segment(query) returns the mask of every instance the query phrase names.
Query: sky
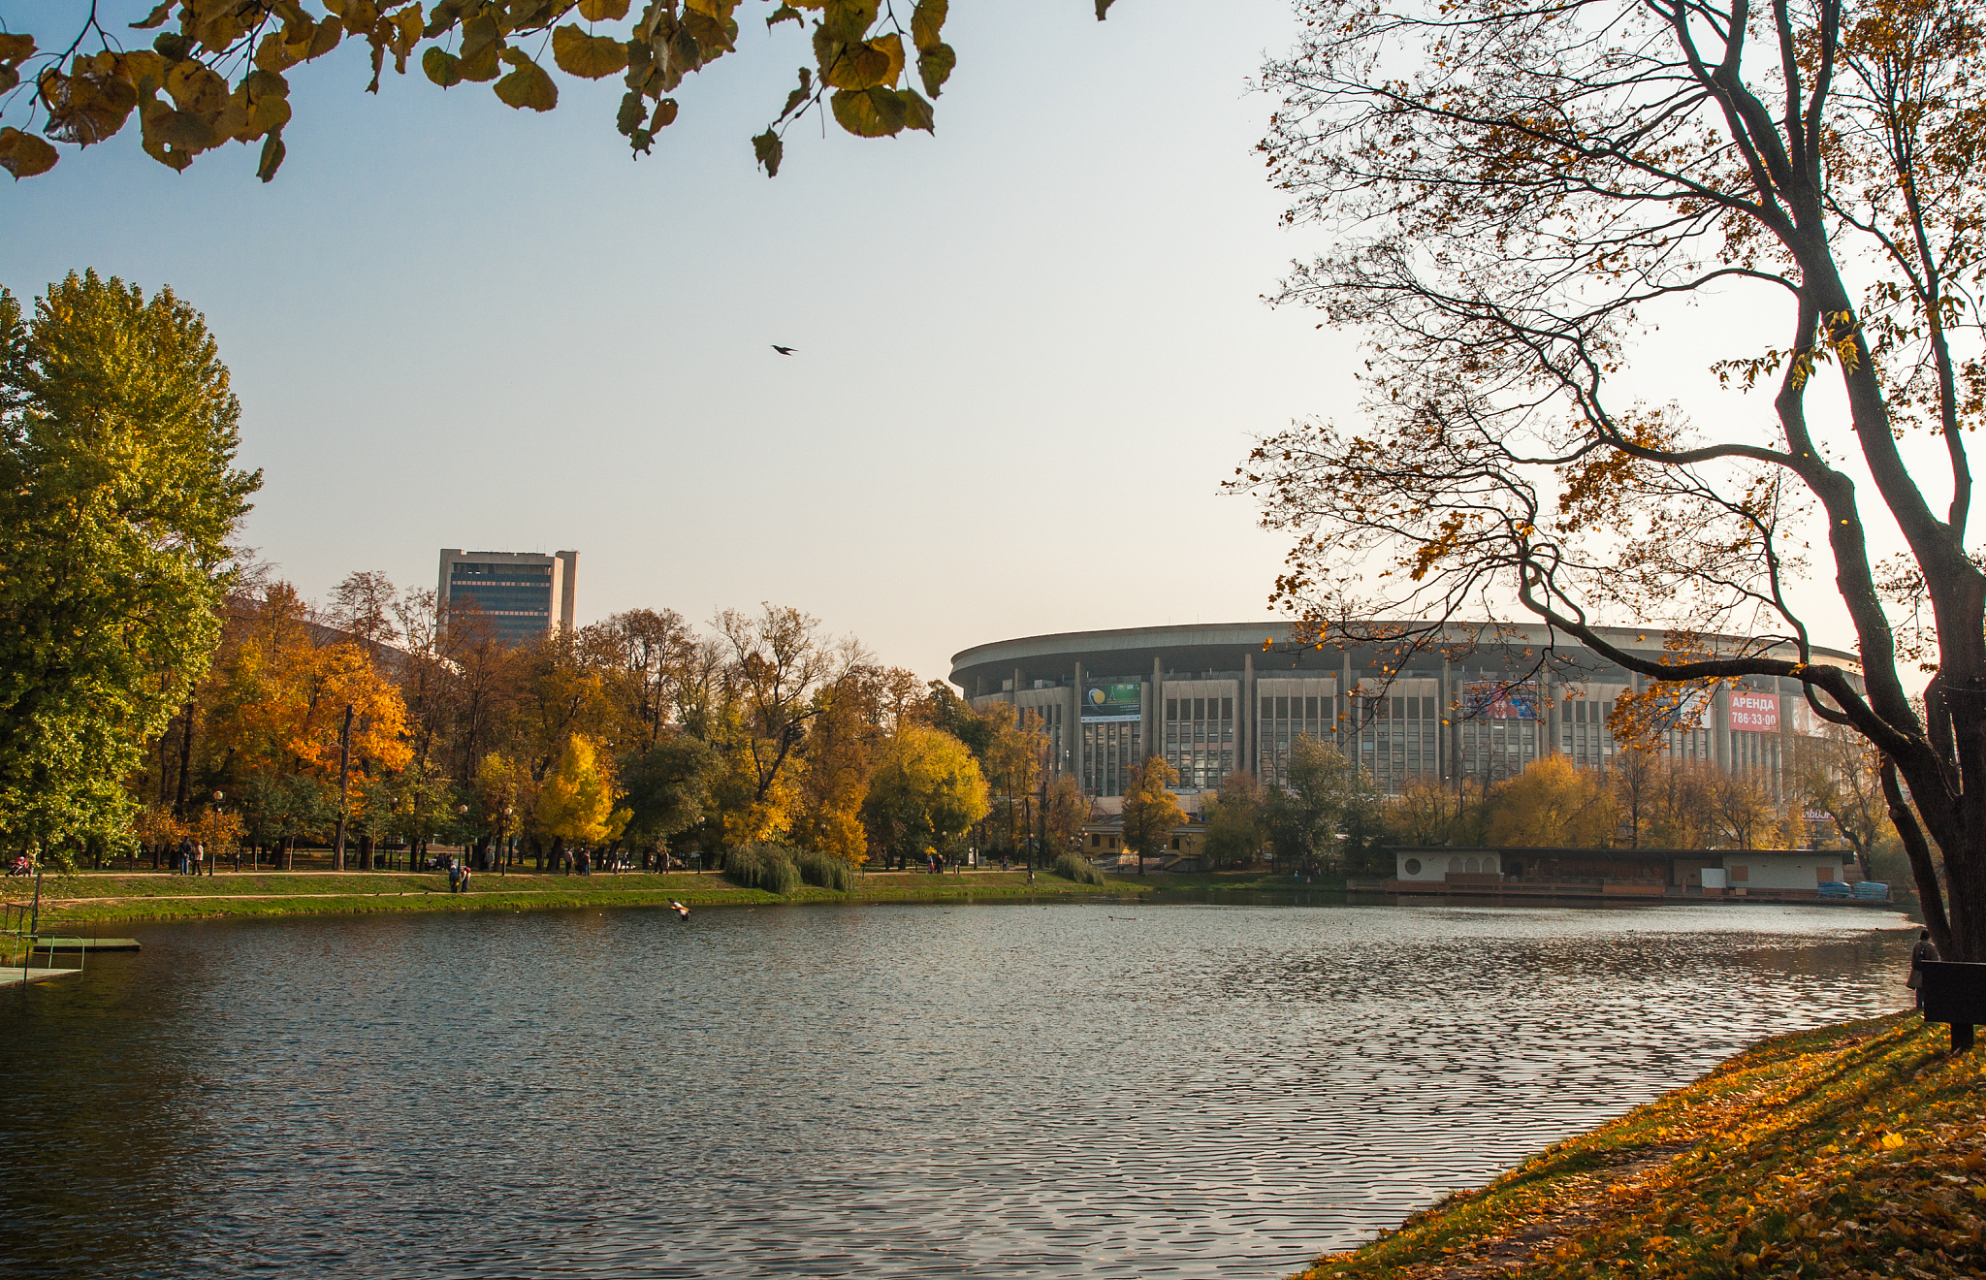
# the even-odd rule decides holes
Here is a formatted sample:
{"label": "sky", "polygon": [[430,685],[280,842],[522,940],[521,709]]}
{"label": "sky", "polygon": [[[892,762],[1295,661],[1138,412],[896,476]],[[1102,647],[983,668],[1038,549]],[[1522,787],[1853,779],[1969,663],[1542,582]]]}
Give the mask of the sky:
{"label": "sky", "polygon": [[[1061,630],[1261,618],[1286,542],[1256,526],[1253,502],[1219,492],[1257,434],[1353,404],[1354,339],[1263,301],[1293,258],[1318,247],[1278,225],[1282,206],[1254,149],[1274,104],[1249,82],[1297,33],[1288,0],[1223,0],[1215,22],[1203,2],[1124,0],[1099,24],[1089,0],[959,0],[946,31],[961,60],[937,107],[937,134],[864,141],[809,123],[791,131],[777,180],[754,168],[749,140],[777,110],[805,53],[790,23],[770,37],[747,4],[739,52],[685,82],[681,117],[637,163],[612,125],[619,87],[560,78],[561,106],[545,115],[509,110],[478,84],[441,92],[414,71],[366,96],[364,50],[350,47],[295,72],[288,158],[273,184],[254,181],[255,151],[230,144],[177,175],[141,155],[135,129],[1,193],[0,283],[25,296],[84,266],[178,293],[207,315],[243,405],[242,460],[266,481],[243,537],[308,596],[322,601],[347,572],[382,569],[403,586],[433,586],[439,549],[578,551],[580,621],[635,607],[671,608],[698,622],[727,606],[794,605],[863,640],[880,660],[942,677],[954,652],[992,640]],[[11,0],[0,11],[14,26],[55,27]]]}
{"label": "sky", "polygon": [[[177,175],[141,155],[136,129],[0,191],[0,283],[25,296],[83,266],[177,292],[207,315],[244,406],[241,460],[266,480],[242,539],[314,600],[354,570],[383,571],[405,587],[432,587],[440,549],[579,552],[580,622],[636,607],[675,609],[693,622],[763,602],[799,607],[887,662],[940,678],[956,651],[1003,638],[1079,629],[1262,619],[1288,541],[1257,526],[1254,501],[1220,491],[1255,439],[1308,416],[1357,424],[1359,336],[1322,326],[1317,312],[1266,304],[1291,262],[1328,249],[1315,227],[1288,228],[1256,147],[1275,105],[1250,80],[1297,39],[1293,0],[1121,0],[1100,24],[1089,0],[957,0],[946,32],[961,61],[937,106],[937,134],[862,141],[809,121],[791,131],[778,179],[755,168],[749,140],[779,108],[807,51],[792,23],[766,33],[767,0],[743,6],[740,50],[684,83],[682,116],[637,163],[612,125],[620,87],[563,78],[555,112],[513,112],[479,84],[441,92],[415,71],[365,95],[366,51],[356,46],[294,71],[288,159],[273,184],[255,181],[255,150],[230,144]],[[1771,427],[1769,389],[1746,397],[1718,390],[1710,363],[1787,339],[1784,301],[1760,285],[1661,311],[1624,381],[1652,403],[1681,402],[1709,432]],[[1794,591],[1821,644],[1853,647],[1821,538]],[[0,0],[0,24],[54,32],[83,0]],[[1845,441],[1838,382],[1819,380],[1812,418]],[[1903,445],[1936,492],[1939,444],[1911,438]],[[108,24],[141,16],[148,0],[99,0]],[[1869,503],[1879,555],[1901,543]]]}

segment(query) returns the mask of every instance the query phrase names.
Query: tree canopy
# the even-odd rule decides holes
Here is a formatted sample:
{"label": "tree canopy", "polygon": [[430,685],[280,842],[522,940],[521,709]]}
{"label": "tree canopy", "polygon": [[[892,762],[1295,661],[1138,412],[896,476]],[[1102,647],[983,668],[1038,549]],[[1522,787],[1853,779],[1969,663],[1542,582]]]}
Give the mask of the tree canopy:
{"label": "tree canopy", "polygon": [[[258,175],[268,182],[284,160],[292,71],[351,42],[366,45],[373,93],[387,68],[405,75],[411,61],[439,88],[486,82],[507,107],[549,112],[559,103],[558,81],[542,60],[563,75],[591,81],[618,77],[625,88],[614,123],[637,157],[650,151],[656,134],[679,118],[678,93],[687,76],[738,50],[741,16],[773,33],[790,23],[805,60],[778,114],[750,144],[769,177],[779,171],[785,132],[810,113],[827,112],[844,131],[866,138],[935,128],[934,105],[958,60],[943,36],[950,0],[917,0],[901,6],[866,0],[647,0],[636,10],[627,0],[162,0],[110,17],[111,4],[91,4],[78,30],[0,32],[0,96],[27,82],[30,93],[0,98],[0,164],[18,179],[49,171],[61,157],[56,144],[85,147],[119,134],[136,113],[146,154],[178,171],[225,142],[260,143]],[[1093,0],[1098,20],[1114,0]]]}
{"label": "tree canopy", "polygon": [[134,805],[123,781],[207,669],[216,640],[231,537],[261,479],[234,467],[239,409],[217,350],[199,314],[164,290],[147,299],[138,288],[91,273],[52,285],[26,320],[15,297],[0,289],[0,637],[0,827],[19,848],[65,854],[79,843],[122,843]]}
{"label": "tree canopy", "polygon": [[1137,855],[1141,875],[1148,857],[1162,857],[1175,830],[1186,824],[1186,816],[1170,788],[1179,781],[1178,771],[1161,755],[1152,754],[1133,770],[1131,783],[1126,789],[1122,803],[1122,831],[1125,845]]}
{"label": "tree canopy", "polygon": [[[1306,39],[1269,72],[1283,99],[1265,147],[1297,221],[1326,229],[1334,246],[1287,281],[1283,300],[1315,305],[1369,336],[1366,413],[1356,429],[1306,422],[1262,441],[1236,482],[1264,498],[1266,523],[1298,535],[1277,595],[1312,627],[1387,641],[1401,655],[1447,643],[1446,623],[1518,613],[1653,681],[1647,699],[1622,698],[1616,732],[1688,687],[1767,676],[1799,682],[1819,719],[1851,727],[1884,757],[1888,795],[1934,932],[1949,956],[1986,960],[1986,571],[1968,536],[1973,483],[1966,440],[1986,414],[1977,294],[1983,252],[1981,130],[1973,84],[1986,26],[1979,3],[1815,0],[1756,9],[1748,0],[1588,0],[1531,8],[1478,0],[1306,0]],[[1776,316],[1776,331],[1730,349],[1703,374],[1743,396],[1697,418],[1646,396],[1671,371],[1651,363],[1652,327],[1692,304],[1721,315]],[[1860,672],[1819,652],[1795,586],[1810,575],[1809,529],[1824,536],[1836,595],[1854,630]],[[1624,649],[1597,624],[1608,617],[1665,626],[1668,651],[1658,656]],[[1893,527],[1907,550],[1880,561],[1871,541]],[[1932,673],[1921,703],[1908,688],[1913,663]]]}

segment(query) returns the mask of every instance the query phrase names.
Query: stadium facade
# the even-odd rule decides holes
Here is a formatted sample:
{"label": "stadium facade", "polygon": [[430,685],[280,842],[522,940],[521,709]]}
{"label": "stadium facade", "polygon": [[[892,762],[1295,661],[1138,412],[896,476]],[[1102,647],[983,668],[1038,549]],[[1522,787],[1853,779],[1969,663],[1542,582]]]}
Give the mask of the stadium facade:
{"label": "stadium facade", "polygon": [[[1057,773],[1074,774],[1093,797],[1121,797],[1133,769],[1150,753],[1161,753],[1179,770],[1182,794],[1214,789],[1230,773],[1244,770],[1278,784],[1292,743],[1303,733],[1337,744],[1395,794],[1413,777],[1501,781],[1546,754],[1563,754],[1580,766],[1604,766],[1617,751],[1606,721],[1618,696],[1649,683],[1561,633],[1551,636],[1543,626],[1452,626],[1433,644],[1404,657],[1389,643],[1298,645],[1289,623],[1188,625],[1064,633],[982,644],[954,655],[950,677],[976,708],[1004,702],[1039,717]],[[1668,754],[1759,774],[1777,793],[1794,738],[1821,729],[1796,681],[1755,676],[1678,712],[1679,727],[1666,734]],[[1660,660],[1664,636],[1660,628],[1600,628],[1614,647]],[[1854,655],[1816,649],[1815,660],[1843,666],[1860,682]],[[1737,643],[1736,638],[1705,637],[1712,646]]]}

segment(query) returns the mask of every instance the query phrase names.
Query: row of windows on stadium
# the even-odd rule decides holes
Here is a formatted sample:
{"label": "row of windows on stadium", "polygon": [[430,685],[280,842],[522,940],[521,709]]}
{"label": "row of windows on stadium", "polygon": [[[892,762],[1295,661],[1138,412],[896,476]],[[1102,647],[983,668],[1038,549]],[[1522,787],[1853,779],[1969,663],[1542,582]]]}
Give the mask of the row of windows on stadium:
{"label": "row of windows on stadium", "polygon": [[[1335,698],[1327,695],[1323,697],[1262,697],[1262,720],[1315,719],[1338,714]],[[1377,718],[1416,719],[1438,719],[1438,698],[1430,695],[1366,699],[1368,715]],[[1166,720],[1171,721],[1233,720],[1233,701],[1231,697],[1166,699]],[[1605,723],[1612,710],[1612,703],[1570,700],[1567,710],[1570,723]]]}

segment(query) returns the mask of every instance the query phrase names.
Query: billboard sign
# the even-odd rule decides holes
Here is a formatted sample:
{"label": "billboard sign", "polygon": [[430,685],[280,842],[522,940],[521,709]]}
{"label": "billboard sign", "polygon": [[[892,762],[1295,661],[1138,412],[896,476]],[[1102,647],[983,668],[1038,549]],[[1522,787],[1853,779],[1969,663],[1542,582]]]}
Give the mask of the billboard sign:
{"label": "billboard sign", "polygon": [[1141,720],[1143,713],[1141,684],[1137,682],[1085,682],[1081,713],[1081,721],[1088,723],[1133,722]]}
{"label": "billboard sign", "polygon": [[1734,691],[1729,698],[1729,727],[1733,730],[1743,730],[1761,732],[1778,732],[1780,725],[1779,699],[1777,695],[1751,692]]}
{"label": "billboard sign", "polygon": [[1492,680],[1465,683],[1463,690],[1463,714],[1465,718],[1537,720],[1539,703],[1536,683],[1503,684]]}

